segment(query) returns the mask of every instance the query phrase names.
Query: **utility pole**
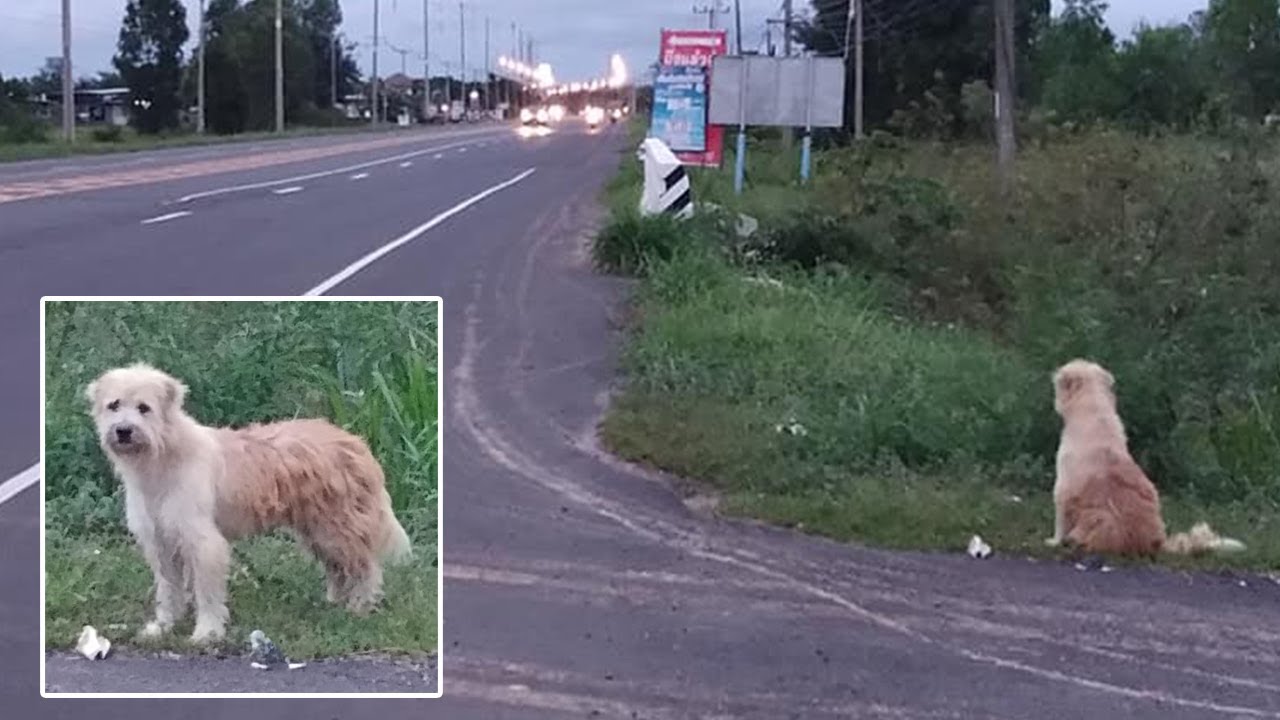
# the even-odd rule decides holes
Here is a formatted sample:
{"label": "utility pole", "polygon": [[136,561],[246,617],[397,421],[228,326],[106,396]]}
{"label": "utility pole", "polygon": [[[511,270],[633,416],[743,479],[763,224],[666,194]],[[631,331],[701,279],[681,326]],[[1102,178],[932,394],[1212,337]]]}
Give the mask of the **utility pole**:
{"label": "utility pole", "polygon": [[709,18],[709,29],[715,29],[717,26],[716,20],[717,16],[720,12],[728,12],[728,8],[721,10],[721,0],[712,0],[706,5],[695,5],[692,10],[696,14],[706,14]]}
{"label": "utility pole", "polygon": [[336,34],[331,40],[330,47],[330,58],[331,68],[330,87],[331,107],[337,107],[338,103],[337,92],[337,68],[339,39]]}
{"label": "utility pole", "polygon": [[[785,57],[791,57],[792,51],[793,0],[784,0],[783,6],[784,8],[784,36],[783,40]],[[790,150],[794,142],[794,128],[788,127],[784,129],[783,135],[784,147]]]}
{"label": "utility pole", "polygon": [[198,45],[197,92],[197,134],[205,134],[205,48],[206,36],[204,20],[204,0],[199,0],[197,25],[199,38]]}
{"label": "utility pole", "polygon": [[1014,119],[1015,74],[1014,59],[1014,13],[1013,0],[995,0],[995,100],[997,147],[997,161],[1001,194],[1007,194],[1012,187],[1016,146]]}
{"label": "utility pole", "polygon": [[735,30],[737,53],[740,57],[743,54],[742,29],[741,0],[734,0],[735,24]]}
{"label": "utility pole", "polygon": [[493,91],[490,61],[490,16],[485,16],[485,98],[484,103],[486,112],[491,110],[492,90]]}
{"label": "utility pole", "polygon": [[62,0],[62,91],[63,95],[62,110],[63,139],[68,143],[75,142],[75,101],[71,54],[71,29],[70,0]]}
{"label": "utility pole", "polygon": [[465,20],[465,8],[463,0],[459,0],[460,46],[460,76],[462,84],[461,89],[461,97],[465,114],[468,108],[467,103],[468,98],[467,94],[466,73],[466,43]]}
{"label": "utility pole", "polygon": [[864,137],[863,128],[863,0],[850,0],[849,7],[849,18],[845,23],[845,66],[849,65],[849,33],[851,28],[854,35],[854,42],[852,42],[854,53],[854,137],[860,140]]}
{"label": "utility pole", "polygon": [[388,43],[389,50],[393,52],[401,55],[402,63],[401,62],[402,67],[401,72],[402,75],[407,75],[407,55],[410,51],[407,49],[399,48],[389,42]]}
{"label": "utility pole", "polygon": [[423,117],[424,121],[432,115],[431,83],[430,68],[430,21],[429,0],[423,0],[423,23],[424,27],[423,42],[424,97],[423,104]]}
{"label": "utility pole", "polygon": [[285,125],[284,108],[283,31],[283,0],[276,0],[275,33],[275,56],[276,74],[275,79],[276,129],[277,133],[283,133]]}
{"label": "utility pole", "polygon": [[379,0],[374,0],[373,38],[372,59],[371,98],[371,124],[376,126],[379,122],[378,57],[378,50],[380,42],[379,35]]}

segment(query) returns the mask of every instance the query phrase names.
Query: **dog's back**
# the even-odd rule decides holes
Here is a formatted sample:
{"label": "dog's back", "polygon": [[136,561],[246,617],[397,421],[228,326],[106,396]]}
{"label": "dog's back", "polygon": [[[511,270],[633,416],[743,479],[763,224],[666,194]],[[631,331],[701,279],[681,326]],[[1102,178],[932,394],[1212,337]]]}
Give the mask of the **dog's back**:
{"label": "dog's back", "polygon": [[330,526],[340,516],[348,523],[342,534],[368,535],[380,524],[384,486],[383,472],[364,440],[322,419],[300,419],[252,425],[237,429],[216,429],[227,464],[225,478],[219,492],[222,502],[224,532],[239,536],[288,525],[298,529]]}
{"label": "dog's back", "polygon": [[1064,499],[1070,540],[1092,552],[1137,555],[1153,555],[1160,552],[1165,541],[1165,529],[1161,516],[1158,493],[1143,471],[1128,455],[1109,448],[1099,448],[1089,460],[1087,473],[1074,492]]}

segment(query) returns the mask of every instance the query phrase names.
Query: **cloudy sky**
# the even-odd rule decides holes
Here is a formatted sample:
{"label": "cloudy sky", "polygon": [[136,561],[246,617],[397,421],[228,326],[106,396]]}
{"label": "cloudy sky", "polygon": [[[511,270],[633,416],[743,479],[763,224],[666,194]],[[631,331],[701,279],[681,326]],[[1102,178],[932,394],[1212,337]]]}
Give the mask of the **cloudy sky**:
{"label": "cloudy sky", "polygon": [[[513,46],[511,27],[513,22],[535,39],[540,59],[551,62],[559,80],[588,79],[606,74],[610,54],[620,52],[632,68],[645,66],[655,55],[660,28],[705,26],[708,17],[692,14],[693,4],[708,5],[712,0],[464,0],[468,66],[483,68],[485,17],[490,19],[491,56],[510,52]],[[42,65],[45,57],[60,54],[59,3],[54,0],[0,0],[0,75],[30,75]],[[126,0],[72,0],[75,51],[72,58],[78,77],[108,68]],[[383,47],[379,61],[381,74],[400,70],[402,56],[391,47],[410,51],[403,56],[410,72],[421,75],[422,0],[380,0]],[[1118,35],[1126,34],[1143,19],[1156,23],[1181,19],[1206,5],[1206,0],[1112,0],[1108,18]],[[453,0],[430,0],[432,74],[447,66],[455,75],[460,62],[459,4]],[[361,66],[368,70],[372,43],[372,0],[343,0],[345,35],[360,43]],[[745,46],[763,46],[766,18],[777,13],[781,0],[742,0]],[[195,23],[196,0],[186,0],[191,24]]]}

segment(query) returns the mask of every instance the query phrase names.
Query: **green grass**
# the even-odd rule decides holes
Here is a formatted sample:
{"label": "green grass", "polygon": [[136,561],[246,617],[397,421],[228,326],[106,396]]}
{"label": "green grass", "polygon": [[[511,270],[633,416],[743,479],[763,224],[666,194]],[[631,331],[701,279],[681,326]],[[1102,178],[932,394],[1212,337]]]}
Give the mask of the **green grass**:
{"label": "green grass", "polygon": [[0,143],[0,163],[84,155],[97,155],[132,152],[169,148],[217,145],[275,139],[390,131],[389,126],[376,130],[365,125],[349,127],[303,128],[288,129],[284,134],[270,132],[250,132],[233,135],[224,135],[187,133],[156,136],[140,135],[130,130],[124,131],[119,139],[114,141],[96,140],[89,128],[78,128],[76,142],[69,143],[51,139],[42,142],[20,143]]}
{"label": "green grass", "polygon": [[[433,652],[437,645],[438,392],[436,332],[439,309],[432,303],[279,302],[275,303],[107,303],[49,303],[46,310],[46,625],[49,648],[72,646],[82,625],[93,624],[114,641],[128,643],[149,616],[151,576],[123,526],[122,492],[97,444],[80,392],[86,383],[105,369],[141,360],[155,364],[189,383],[187,410],[207,425],[234,425],[300,416],[324,416],[366,439],[385,470],[396,513],[414,542],[415,557],[409,564],[387,568],[387,601],[375,614],[360,618],[325,603],[322,569],[290,540],[273,535],[237,543],[229,597],[231,621],[224,650],[240,649],[251,629],[261,629],[297,658],[375,651],[403,653]],[[186,650],[189,623],[153,647]]]}
{"label": "green grass", "polygon": [[[710,222],[639,221],[624,201],[638,193],[636,173],[626,167],[609,191],[614,220],[599,236],[596,251],[601,266],[642,276],[626,358],[628,384],[603,426],[606,442],[621,455],[706,483],[720,492],[723,509],[839,538],[898,548],[959,550],[977,532],[1003,552],[1049,555],[1041,540],[1052,532],[1051,488],[1059,422],[1052,409],[1049,373],[1075,354],[1095,357],[1114,370],[1134,452],[1160,488],[1171,533],[1202,519],[1250,546],[1242,555],[1162,561],[1188,567],[1280,568],[1280,402],[1280,294],[1264,268],[1277,267],[1273,209],[1257,190],[1276,180],[1270,147],[1219,147],[1189,138],[1149,141],[1103,135],[1026,152],[1018,198],[1006,208],[995,207],[986,147],[886,144],[818,153],[813,187],[802,190],[791,178],[790,159],[764,145],[752,154],[754,185],[742,199],[732,197],[728,170],[693,174],[699,196],[760,217],[762,232],[745,244]],[[1198,186],[1204,176],[1218,178],[1213,192]]]}

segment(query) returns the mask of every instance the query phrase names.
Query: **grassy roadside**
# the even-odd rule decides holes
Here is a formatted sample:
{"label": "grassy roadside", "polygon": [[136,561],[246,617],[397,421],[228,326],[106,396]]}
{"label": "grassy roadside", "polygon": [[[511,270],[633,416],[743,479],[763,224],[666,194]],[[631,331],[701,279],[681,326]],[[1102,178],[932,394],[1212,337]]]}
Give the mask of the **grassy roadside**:
{"label": "grassy roadside", "polygon": [[164,136],[142,136],[127,130],[116,140],[98,140],[85,130],[78,132],[76,141],[70,144],[59,141],[50,141],[14,144],[0,142],[0,163],[88,155],[102,155],[174,148],[221,145],[279,139],[301,138],[334,135],[352,135],[389,132],[394,128],[386,127],[375,129],[363,125],[351,127],[321,127],[289,129],[283,134],[271,132],[255,132],[232,135],[199,135],[192,133]]}
{"label": "grassy roadside", "polygon": [[[188,410],[205,424],[237,424],[298,416],[324,416],[365,438],[383,465],[397,514],[414,542],[416,558],[407,565],[387,569],[386,604],[367,618],[356,617],[326,603],[321,568],[282,534],[237,543],[229,589],[231,621],[223,651],[240,651],[250,630],[262,629],[296,659],[362,652],[429,653],[437,647],[437,512],[438,404],[436,331],[438,310],[432,303],[62,303],[49,305],[46,320],[46,630],[49,649],[73,646],[81,625],[92,624],[115,642],[129,644],[149,614],[151,576],[123,527],[122,492],[97,444],[80,395],[82,387],[102,370],[141,359],[183,378],[190,386]],[[190,618],[168,638],[146,647],[185,650]]]}
{"label": "grassy roadside", "polygon": [[[1258,274],[1195,254],[1199,236],[1232,237],[1239,255],[1268,256],[1251,243],[1267,234],[1270,210],[1234,192],[1185,194],[1197,172],[1222,172],[1226,188],[1248,185],[1241,166],[1217,168],[1213,148],[1180,139],[1140,153],[1130,167],[1114,162],[1114,138],[1085,138],[1072,147],[1027,153],[1021,208],[997,218],[988,206],[985,148],[895,147],[864,153],[820,152],[814,186],[804,191],[791,180],[792,163],[764,140],[753,146],[752,187],[742,200],[731,197],[727,172],[694,173],[695,196],[755,214],[763,225],[758,237],[743,241],[713,217],[683,225],[634,217],[639,175],[629,158],[608,193],[614,219],[596,241],[601,266],[640,275],[634,327],[625,356],[628,384],[603,426],[604,439],[619,455],[704,482],[719,492],[724,510],[843,539],[899,548],[959,550],[978,532],[1000,552],[1049,556],[1041,541],[1052,531],[1051,487],[1058,422],[1052,411],[1049,372],[1077,353],[1097,357],[1117,371],[1122,414],[1129,420],[1135,452],[1160,485],[1171,532],[1203,519],[1250,546],[1237,556],[1166,560],[1176,566],[1280,569],[1280,480],[1276,459],[1280,342],[1266,301],[1280,299]],[[1196,226],[1159,228],[1167,253],[1149,270],[1164,282],[1109,287],[1106,274],[1134,252],[1130,233],[1147,233],[1145,214]],[[1209,288],[1198,305],[1166,318],[1170,278]],[[1115,185],[1095,179],[1103,162],[1117,181],[1154,175],[1125,199],[1129,211],[1110,214]],[[1056,231],[1082,238],[1067,250],[1082,260],[1073,264],[1049,236]],[[1212,226],[1230,215],[1234,236]],[[1171,176],[1183,163],[1194,163],[1184,178]]]}

